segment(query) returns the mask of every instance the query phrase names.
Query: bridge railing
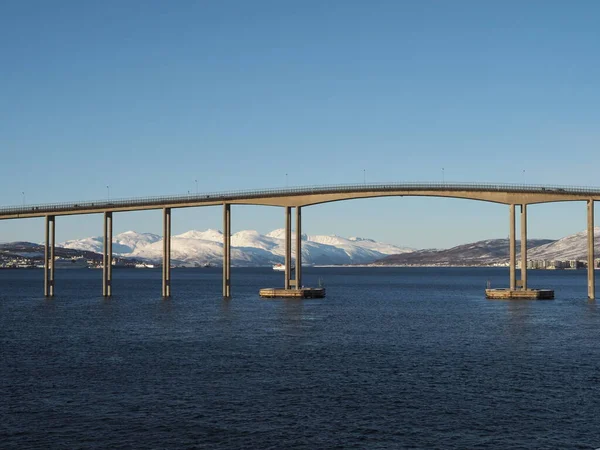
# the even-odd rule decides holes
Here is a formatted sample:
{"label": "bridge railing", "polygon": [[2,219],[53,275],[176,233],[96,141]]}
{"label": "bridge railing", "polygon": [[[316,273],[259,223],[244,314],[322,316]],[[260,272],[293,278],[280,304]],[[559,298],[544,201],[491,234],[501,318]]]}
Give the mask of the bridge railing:
{"label": "bridge railing", "polygon": [[52,212],[84,210],[101,210],[125,207],[148,206],[168,204],[182,204],[210,202],[224,202],[231,200],[250,199],[254,198],[336,193],[373,191],[380,192],[400,190],[421,191],[463,191],[527,193],[553,193],[600,196],[600,188],[594,187],[550,185],[500,184],[469,182],[463,183],[441,182],[402,182],[398,183],[360,183],[354,184],[303,186],[252,190],[243,190],[212,192],[196,194],[142,197],[100,200],[67,202],[0,207],[0,215],[38,212],[51,214]]}

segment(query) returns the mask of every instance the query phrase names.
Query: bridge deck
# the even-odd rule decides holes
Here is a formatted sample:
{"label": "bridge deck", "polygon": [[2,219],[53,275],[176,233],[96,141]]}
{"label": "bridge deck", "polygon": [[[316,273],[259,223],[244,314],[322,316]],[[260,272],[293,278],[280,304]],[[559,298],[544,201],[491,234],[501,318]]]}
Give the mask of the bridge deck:
{"label": "bridge deck", "polygon": [[206,193],[202,194],[88,201],[77,201],[60,203],[8,206],[0,208],[0,219],[8,219],[54,215],[94,214],[93,213],[221,205],[225,203],[273,206],[285,206],[296,207],[343,200],[390,196],[426,196],[460,198],[507,204],[526,204],[565,201],[600,200],[600,188],[565,186],[542,186],[507,184],[465,183],[377,183],[373,184],[357,184],[301,187],[255,190]]}

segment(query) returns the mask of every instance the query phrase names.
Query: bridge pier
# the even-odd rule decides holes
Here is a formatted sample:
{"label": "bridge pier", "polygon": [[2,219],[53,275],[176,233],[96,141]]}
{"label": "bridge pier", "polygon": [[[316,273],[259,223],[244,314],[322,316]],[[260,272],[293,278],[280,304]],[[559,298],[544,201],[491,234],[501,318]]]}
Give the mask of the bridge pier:
{"label": "bridge pier", "polygon": [[291,269],[292,265],[291,252],[291,246],[292,248],[291,239],[292,234],[291,231],[291,207],[287,206],[285,208],[285,246],[284,267],[285,274],[284,289],[290,289],[291,283]]}
{"label": "bridge pier", "polygon": [[301,207],[297,205],[296,210],[296,248],[295,255],[296,253],[295,274],[295,286],[297,290],[302,288],[302,238],[301,228],[302,230],[301,219]]}
{"label": "bridge pier", "polygon": [[44,293],[45,297],[54,297],[55,253],[55,216],[46,216],[45,225],[45,236],[44,269]]}
{"label": "bridge pier", "polygon": [[509,234],[509,256],[510,290],[516,290],[516,241],[515,237],[516,233],[515,218],[515,205],[511,203],[510,207]]}
{"label": "bridge pier", "polygon": [[163,277],[162,284],[162,297],[171,297],[171,269],[170,265],[171,257],[171,208],[163,208],[163,268],[162,273]]}
{"label": "bridge pier", "polygon": [[112,212],[104,212],[104,228],[103,255],[103,297],[109,297],[112,295],[112,245],[113,231]]}
{"label": "bridge pier", "polygon": [[527,205],[522,203],[521,208],[521,281],[523,290],[527,290]]}
{"label": "bridge pier", "polygon": [[521,278],[517,284],[516,277],[516,249],[515,204],[509,204],[509,211],[510,215],[509,224],[509,261],[510,285],[508,289],[501,288],[499,289],[486,288],[486,298],[491,299],[554,299],[554,291],[550,289],[529,289],[527,283],[527,204],[521,204]]}
{"label": "bridge pier", "polygon": [[230,204],[224,202],[223,219],[223,298],[227,299],[231,298],[230,274],[231,264],[231,211]]}
{"label": "bridge pier", "polygon": [[588,280],[588,299],[593,300],[595,299],[595,274],[594,259],[595,261],[594,252],[594,199],[587,200],[587,227],[588,249],[588,272],[587,276]]}
{"label": "bridge pier", "polygon": [[325,288],[321,287],[316,288],[304,287],[302,283],[302,210],[300,206],[296,206],[295,252],[295,279],[291,279],[292,267],[291,255],[292,251],[291,207],[287,206],[285,208],[285,284],[283,289],[279,288],[266,288],[259,291],[260,297],[267,298],[294,298],[298,299],[307,298],[324,298],[326,294]]}

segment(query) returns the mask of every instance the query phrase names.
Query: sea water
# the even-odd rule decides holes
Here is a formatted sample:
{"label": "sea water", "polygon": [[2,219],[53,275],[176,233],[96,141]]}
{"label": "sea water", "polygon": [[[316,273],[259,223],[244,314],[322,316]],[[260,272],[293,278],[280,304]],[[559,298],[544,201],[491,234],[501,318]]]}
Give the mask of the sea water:
{"label": "sea water", "polygon": [[42,270],[0,270],[0,447],[4,449],[51,448],[139,448],[382,449],[386,448],[469,449],[483,448],[590,449],[600,447],[600,312],[597,304],[587,300],[586,271],[529,271],[530,286],[556,289],[555,301],[501,301],[484,299],[486,284],[501,288],[509,282],[507,268],[304,268],[304,284],[316,286],[323,279],[328,298],[305,300],[263,300],[258,297],[259,288],[283,286],[283,275],[268,268],[232,268],[232,300],[222,300],[220,269],[173,269],[171,299],[161,299],[161,270],[114,270],[113,298],[102,298],[100,270],[57,270],[55,298],[43,298]]}

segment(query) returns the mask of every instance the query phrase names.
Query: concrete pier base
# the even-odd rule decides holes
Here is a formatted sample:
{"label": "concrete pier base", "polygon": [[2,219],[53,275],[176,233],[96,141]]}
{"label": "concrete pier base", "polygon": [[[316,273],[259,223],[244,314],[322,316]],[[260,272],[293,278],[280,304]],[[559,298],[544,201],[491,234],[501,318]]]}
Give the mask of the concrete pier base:
{"label": "concrete pier base", "polygon": [[273,288],[264,288],[259,291],[260,297],[267,298],[324,298],[326,294],[325,288],[307,288],[295,289]]}
{"label": "concrete pier base", "polygon": [[485,293],[487,299],[534,299],[538,300],[550,299],[554,299],[554,290],[546,289],[486,289]]}

